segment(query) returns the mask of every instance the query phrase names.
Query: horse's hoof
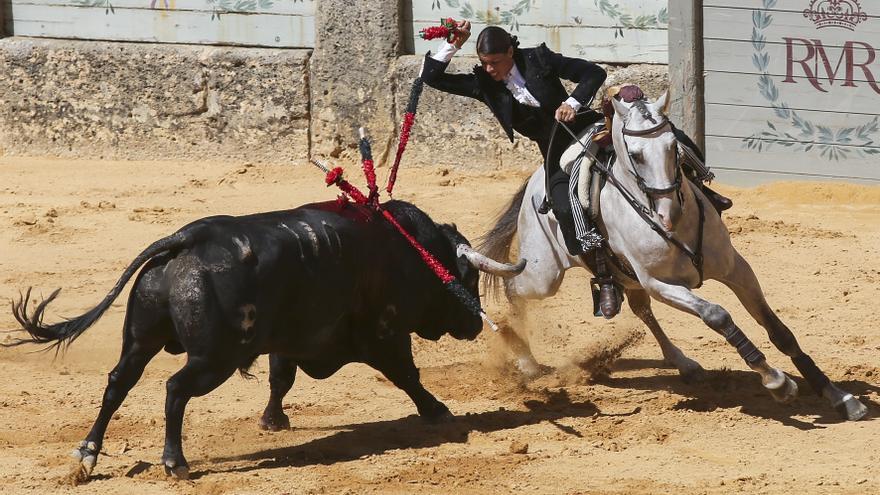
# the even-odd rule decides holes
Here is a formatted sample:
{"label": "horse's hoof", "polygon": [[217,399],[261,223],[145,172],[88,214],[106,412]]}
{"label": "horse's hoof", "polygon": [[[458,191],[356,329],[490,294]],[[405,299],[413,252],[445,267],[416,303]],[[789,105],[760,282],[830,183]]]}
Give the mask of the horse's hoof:
{"label": "horse's hoof", "polygon": [[842,401],[834,406],[838,413],[845,419],[851,421],[857,421],[863,418],[867,415],[868,409],[863,403],[850,394],[846,394],[843,398]]}
{"label": "horse's hoof", "polygon": [[684,362],[676,366],[683,382],[688,384],[695,383],[699,383],[705,381],[706,375],[705,369],[700,364],[693,360],[684,357]]}
{"label": "horse's hoof", "polygon": [[548,366],[542,365],[530,357],[519,357],[515,363],[515,367],[526,379],[531,380],[538,378],[553,371],[553,368]]}
{"label": "horse's hoof", "polygon": [[767,388],[776,402],[783,404],[790,404],[795,400],[798,394],[798,388],[797,383],[785,374],[785,379],[783,382],[774,388],[768,387]]}

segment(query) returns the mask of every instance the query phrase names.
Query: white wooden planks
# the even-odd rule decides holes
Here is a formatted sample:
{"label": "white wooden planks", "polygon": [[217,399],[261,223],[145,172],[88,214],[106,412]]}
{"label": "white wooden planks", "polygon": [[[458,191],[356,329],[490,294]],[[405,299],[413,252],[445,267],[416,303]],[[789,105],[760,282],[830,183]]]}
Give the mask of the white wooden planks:
{"label": "white wooden planks", "polygon": [[154,8],[150,8],[150,0],[123,0],[109,2],[91,1],[87,6],[83,2],[59,0],[11,0],[7,28],[13,35],[24,36],[96,40],[235,45],[296,48],[313,47],[315,38],[314,15],[315,2],[311,0],[292,2],[286,1],[266,2],[261,9],[258,3],[238,5],[255,6],[253,10],[227,11],[222,6],[235,6],[234,2],[212,2],[208,0],[169,0],[166,9],[164,0],[157,0]]}
{"label": "white wooden planks", "polygon": [[[833,179],[844,179],[856,182],[876,184],[879,180],[874,176],[866,174],[864,166],[852,157],[837,160],[821,158],[821,167],[805,166],[797,161],[791,159],[791,155],[796,152],[789,148],[780,146],[763,150],[759,153],[742,147],[740,138],[709,136],[706,140],[707,156],[711,156],[709,164],[723,182],[729,177],[737,176],[736,172],[747,172],[751,177],[746,180],[741,179],[736,182],[761,182],[769,178],[775,180],[806,179],[810,180]],[[802,151],[796,154],[803,155]]]}
{"label": "white wooden planks", "polygon": [[517,35],[523,47],[534,46],[544,42],[554,51],[595,61],[614,62],[668,63],[667,45],[667,0],[566,0],[413,0],[412,20],[415,51],[421,53],[436,49],[438,42],[422,40],[417,33],[423,28],[438,25],[440,18],[452,17],[458,20],[468,19],[473,22],[472,37],[465,49],[473,52],[477,35],[486,25],[496,24]]}
{"label": "white wooden planks", "polygon": [[313,16],[315,12],[316,0],[273,0],[269,1],[249,0],[239,1],[229,0],[225,1],[219,0],[81,0],[12,0],[11,4],[24,5],[67,6],[95,6],[103,8],[123,9],[162,10],[173,11],[232,12],[249,13],[263,15],[296,15]]}
{"label": "white wooden planks", "polygon": [[858,6],[866,15],[858,22],[845,27],[820,27],[804,12],[813,6],[811,0],[704,0],[705,90],[707,153],[710,166],[778,177],[826,177],[880,182],[880,62],[880,3],[863,1]]}
{"label": "white wooden planks", "polygon": [[[793,82],[787,83],[784,76],[772,78],[779,94],[776,104],[785,103],[791,108],[829,114],[824,116],[816,115],[829,122],[838,121],[837,115],[842,112],[855,114],[876,115],[880,114],[880,95],[866,82],[854,81],[855,87],[842,87],[842,81],[836,81],[833,85],[824,80],[816,83],[827,92],[821,92],[805,77],[794,78]],[[772,104],[758,88],[761,75],[723,72],[707,72],[705,93],[707,103],[772,109]]]}

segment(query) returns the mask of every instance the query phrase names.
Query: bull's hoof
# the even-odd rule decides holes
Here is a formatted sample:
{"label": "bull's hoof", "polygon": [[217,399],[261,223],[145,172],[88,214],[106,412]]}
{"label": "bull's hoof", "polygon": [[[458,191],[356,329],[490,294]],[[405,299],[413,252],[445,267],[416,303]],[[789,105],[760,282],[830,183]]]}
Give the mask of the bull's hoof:
{"label": "bull's hoof", "polygon": [[420,417],[425,421],[432,424],[437,424],[447,422],[452,420],[454,416],[447,407],[443,403],[437,402],[434,406],[429,409],[423,410],[419,410]]}
{"label": "bull's hoof", "polygon": [[164,460],[163,463],[165,470],[166,475],[173,478],[177,480],[188,480],[190,475],[188,465],[184,464],[180,464],[172,460]]}
{"label": "bull's hoof", "polygon": [[767,388],[776,402],[783,404],[791,404],[796,398],[798,394],[798,387],[795,381],[788,376],[784,375],[785,379],[779,386],[772,388],[768,386]]}
{"label": "bull's hoof", "polygon": [[83,440],[78,447],[71,452],[71,456],[78,461],[77,467],[72,471],[68,477],[68,481],[73,485],[77,485],[88,481],[93,470],[96,465],[99,450],[95,442],[90,442]]}
{"label": "bull's hoof", "polygon": [[189,472],[189,467],[185,466],[170,467],[166,466],[165,469],[166,474],[176,480],[189,480],[190,473]]}
{"label": "bull's hoof", "polygon": [[291,427],[289,418],[287,415],[280,411],[271,412],[267,409],[262,416],[260,420],[260,425],[261,429],[274,432],[285,430],[289,430]]}
{"label": "bull's hoof", "polygon": [[863,418],[867,415],[868,409],[863,403],[850,394],[846,394],[840,403],[834,405],[835,409],[844,419],[851,421],[857,421]]}

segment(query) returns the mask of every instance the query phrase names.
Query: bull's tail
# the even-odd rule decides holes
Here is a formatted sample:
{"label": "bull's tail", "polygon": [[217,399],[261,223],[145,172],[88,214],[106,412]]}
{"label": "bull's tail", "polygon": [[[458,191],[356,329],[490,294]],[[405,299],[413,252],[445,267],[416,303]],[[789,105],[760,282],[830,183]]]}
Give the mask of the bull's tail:
{"label": "bull's tail", "polygon": [[30,315],[28,305],[31,293],[31,288],[16,301],[12,300],[12,311],[14,316],[24,330],[29,334],[29,338],[21,339],[8,343],[0,344],[7,347],[30,343],[51,343],[50,347],[58,349],[68,346],[98,320],[120,294],[126,284],[142,265],[155,256],[164,252],[181,248],[191,243],[193,237],[190,229],[184,229],[153,243],[137,256],[125,270],[120,278],[109,293],[98,305],[82,315],[62,322],[48,325],[43,324],[43,318],[47,305],[57,297],[61,289],[57,289],[39,303]]}
{"label": "bull's tail", "polygon": [[[516,234],[518,219],[527,186],[530,179],[527,179],[520,189],[513,197],[507,207],[497,218],[494,227],[479,238],[478,250],[490,258],[501,261],[509,261],[509,257],[514,235]],[[500,277],[484,272],[483,277],[484,291],[497,294],[501,281]]]}

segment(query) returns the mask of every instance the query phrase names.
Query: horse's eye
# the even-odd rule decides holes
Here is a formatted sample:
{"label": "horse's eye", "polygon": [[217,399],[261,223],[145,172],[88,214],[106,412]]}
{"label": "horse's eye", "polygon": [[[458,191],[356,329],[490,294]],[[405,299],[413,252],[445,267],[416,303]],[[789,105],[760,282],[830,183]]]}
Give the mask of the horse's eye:
{"label": "horse's eye", "polygon": [[642,160],[642,153],[640,152],[631,152],[630,155],[632,161],[637,162],[641,162]]}

